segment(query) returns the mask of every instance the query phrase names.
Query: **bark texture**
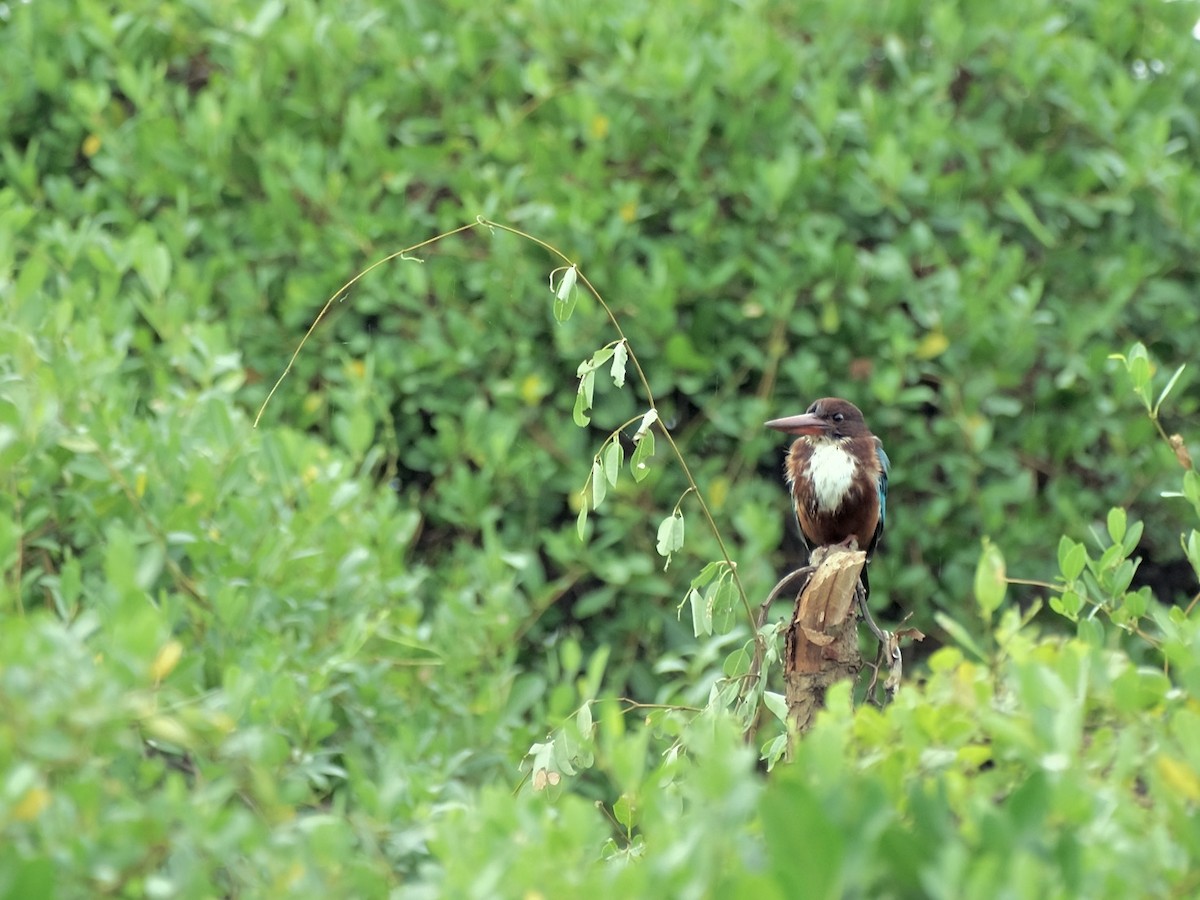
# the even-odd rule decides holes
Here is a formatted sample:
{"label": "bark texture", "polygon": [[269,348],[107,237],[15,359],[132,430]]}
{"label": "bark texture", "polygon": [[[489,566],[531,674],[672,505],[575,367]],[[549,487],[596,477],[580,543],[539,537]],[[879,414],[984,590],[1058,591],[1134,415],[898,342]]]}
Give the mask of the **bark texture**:
{"label": "bark texture", "polygon": [[863,666],[858,640],[856,594],[859,589],[859,577],[866,560],[865,552],[835,546],[818,548],[810,561],[814,570],[798,594],[792,619],[787,632],[784,664],[786,696],[790,714],[801,734],[808,730],[817,711],[824,706],[826,692],[829,686],[843,679],[855,680]]}

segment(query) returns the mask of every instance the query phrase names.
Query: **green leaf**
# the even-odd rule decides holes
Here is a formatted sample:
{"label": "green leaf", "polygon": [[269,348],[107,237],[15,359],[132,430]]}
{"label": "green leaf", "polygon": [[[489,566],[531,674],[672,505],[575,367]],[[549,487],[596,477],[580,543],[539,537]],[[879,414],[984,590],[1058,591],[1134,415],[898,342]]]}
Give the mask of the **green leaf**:
{"label": "green leaf", "polygon": [[1124,551],[1122,546],[1113,544],[1106,548],[1101,554],[1096,565],[1096,569],[1102,574],[1114,568],[1118,565],[1125,559],[1127,555]]}
{"label": "green leaf", "polygon": [[628,349],[625,341],[621,340],[615,345],[611,369],[611,376],[616,387],[623,387],[625,380],[625,373],[628,356]]}
{"label": "green leaf", "polygon": [[1126,533],[1127,521],[1127,515],[1125,509],[1118,507],[1114,507],[1110,509],[1107,518],[1107,529],[1110,537],[1114,544],[1121,544]]}
{"label": "green leaf", "polygon": [[1073,582],[1080,576],[1085,566],[1087,559],[1086,549],[1082,543],[1076,542],[1064,536],[1060,539],[1058,551],[1058,561],[1063,578],[1068,582]]}
{"label": "green leaf", "polygon": [[1126,360],[1126,367],[1135,391],[1142,400],[1145,407],[1150,411],[1151,407],[1149,395],[1150,382],[1152,375],[1152,367],[1145,348],[1141,343],[1136,343],[1131,349]]}
{"label": "green leaf", "polygon": [[1188,560],[1199,578],[1200,576],[1200,531],[1192,529],[1186,537],[1181,536],[1181,542]]}
{"label": "green leaf", "polygon": [[1184,473],[1182,488],[1184,497],[1192,504],[1198,516],[1200,516],[1200,472],[1194,470],[1190,470]]}
{"label": "green leaf", "polygon": [[569,729],[564,727],[557,737],[551,743],[552,765],[547,768],[569,776],[573,776],[578,773],[574,765],[579,746],[573,739]]}
{"label": "green leaf", "polygon": [[1000,549],[988,539],[984,538],[982,551],[977,565],[974,586],[976,599],[984,621],[988,620],[1003,602],[1007,587],[1005,563]]}
{"label": "green leaf", "polygon": [[938,625],[960,646],[969,651],[981,661],[987,661],[987,656],[981,647],[962,625],[942,612],[935,612],[934,618]]}
{"label": "green leaf", "polygon": [[577,393],[573,411],[573,420],[577,426],[585,427],[590,423],[591,419],[589,413],[591,406],[590,402],[583,389],[583,383],[581,382],[580,387]]}
{"label": "green leaf", "polygon": [[133,266],[145,285],[149,294],[154,298],[162,297],[171,279],[172,262],[169,251],[165,246],[158,242],[153,232],[149,227],[137,228],[130,247]]}
{"label": "green leaf", "polygon": [[1014,187],[1010,185],[1004,189],[1003,197],[1012,209],[1018,219],[1034,236],[1041,243],[1048,248],[1052,248],[1056,243],[1056,239],[1052,232],[1039,220],[1031,205],[1025,199]]}
{"label": "green leaf", "polygon": [[845,811],[833,807],[823,791],[799,778],[782,780],[779,789],[764,792],[760,805],[763,834],[768,851],[768,863],[775,896],[794,898],[837,898],[855,895],[855,891],[846,889],[847,870],[847,844],[860,838],[841,826],[839,820]]}
{"label": "green leaf", "polygon": [[567,637],[558,647],[558,655],[559,665],[563,665],[563,678],[574,678],[583,663],[583,650],[580,646],[580,642],[576,641],[574,637]]}
{"label": "green leaf", "polygon": [[702,569],[691,581],[690,586],[693,588],[702,588],[714,579],[713,578],[725,568],[727,564],[722,560],[708,562]]}
{"label": "green leaf", "polygon": [[1138,619],[1145,616],[1148,606],[1148,600],[1146,595],[1140,591],[1125,593],[1123,605],[1126,612],[1134,619]]}
{"label": "green leaf", "polygon": [[727,575],[718,580],[712,599],[712,622],[713,632],[717,634],[726,634],[732,629],[736,620],[736,613],[739,596],[731,576]]}
{"label": "green leaf", "polygon": [[586,407],[590,410],[593,406],[594,397],[595,369],[589,369],[583,373],[580,380],[579,391],[585,398]]}
{"label": "green leaf", "polygon": [[585,539],[585,533],[588,516],[588,507],[585,501],[583,502],[579,511],[576,524],[578,537],[581,541]]}
{"label": "green leaf", "polygon": [[774,714],[779,721],[786,723],[788,715],[788,709],[786,699],[784,695],[776,692],[768,691],[763,692],[763,703],[772,714]]}
{"label": "green leaf", "polygon": [[603,502],[605,497],[608,483],[603,470],[603,466],[599,458],[594,458],[591,472],[592,502],[593,508],[598,510]]}
{"label": "green leaf", "polygon": [[560,323],[567,321],[572,315],[576,305],[577,268],[573,265],[566,268],[555,292],[555,298],[553,306],[553,313],[556,320]]}
{"label": "green leaf", "polygon": [[783,759],[787,751],[789,744],[789,734],[784,733],[778,735],[764,747],[761,758],[767,763],[768,771],[772,771],[776,763]]}
{"label": "green leaf", "polygon": [[613,805],[613,815],[617,822],[625,828],[627,834],[632,831],[637,823],[637,819],[635,815],[635,806],[629,798],[628,794],[623,793]]}
{"label": "green leaf", "polygon": [[646,431],[641,437],[636,444],[630,460],[631,471],[635,482],[641,482],[649,473],[649,460],[653,457],[655,450],[655,439],[652,431]]}
{"label": "green leaf", "polygon": [[581,735],[586,739],[591,736],[593,725],[593,721],[590,703],[585,702],[579,710],[576,716],[576,725]]}
{"label": "green leaf", "polygon": [[30,255],[19,269],[16,281],[13,287],[14,292],[13,297],[18,303],[30,300],[39,294],[44,283],[49,270],[49,256],[43,251],[38,251]]}
{"label": "green leaf", "polygon": [[619,439],[614,437],[602,453],[604,474],[610,485],[616,487],[620,471],[624,461],[624,451]]}
{"label": "green leaf", "polygon": [[1144,528],[1144,523],[1139,520],[1135,520],[1128,528],[1121,546],[1123,553],[1127,556],[1133,553],[1140,541]]}
{"label": "green leaf", "polygon": [[605,670],[612,651],[611,645],[604,644],[594,651],[589,658],[584,676],[577,681],[580,697],[591,698],[598,694]]}
{"label": "green leaf", "polygon": [[1051,607],[1068,619],[1075,621],[1083,607],[1083,599],[1076,591],[1066,590],[1059,598],[1051,598]]}
{"label": "green leaf", "polygon": [[611,347],[605,347],[598,350],[588,359],[581,362],[577,368],[577,375],[581,378],[590,373],[593,374],[611,358],[615,355],[615,350]]}
{"label": "green leaf", "polygon": [[331,423],[333,432],[343,446],[356,458],[366,453],[375,437],[375,419],[363,405],[357,405],[345,412],[339,412],[334,415]]}
{"label": "green leaf", "polygon": [[657,551],[661,556],[668,557],[683,546],[684,538],[684,520],[682,514],[676,512],[663,519],[659,526],[657,534]]}
{"label": "green leaf", "polygon": [[711,611],[707,602],[701,593],[694,589],[690,589],[686,597],[686,602],[690,603],[692,617],[694,636],[698,637],[710,635],[712,631]]}
{"label": "green leaf", "polygon": [[1112,682],[1112,691],[1115,708],[1126,713],[1152,709],[1164,702],[1172,686],[1170,679],[1161,672],[1155,669],[1127,666]]}
{"label": "green leaf", "polygon": [[1115,597],[1124,593],[1128,588],[1136,571],[1137,565],[1133,560],[1125,559],[1113,570],[1109,584],[1109,589]]}
{"label": "green leaf", "polygon": [[749,672],[752,659],[750,652],[743,646],[727,656],[722,668],[723,674],[729,678],[737,678],[745,675]]}
{"label": "green leaf", "polygon": [[1162,404],[1175,385],[1187,365],[1182,363],[1176,370],[1163,389],[1153,407],[1153,413],[1156,417]]}

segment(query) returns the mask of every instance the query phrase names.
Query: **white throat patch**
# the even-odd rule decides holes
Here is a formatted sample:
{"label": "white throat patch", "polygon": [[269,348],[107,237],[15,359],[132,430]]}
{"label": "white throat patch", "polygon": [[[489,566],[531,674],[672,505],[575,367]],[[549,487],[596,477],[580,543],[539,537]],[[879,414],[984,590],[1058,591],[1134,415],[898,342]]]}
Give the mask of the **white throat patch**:
{"label": "white throat patch", "polygon": [[837,512],[851,486],[853,477],[857,469],[857,460],[836,442],[822,440],[814,443],[806,474],[812,484],[818,508],[827,513]]}

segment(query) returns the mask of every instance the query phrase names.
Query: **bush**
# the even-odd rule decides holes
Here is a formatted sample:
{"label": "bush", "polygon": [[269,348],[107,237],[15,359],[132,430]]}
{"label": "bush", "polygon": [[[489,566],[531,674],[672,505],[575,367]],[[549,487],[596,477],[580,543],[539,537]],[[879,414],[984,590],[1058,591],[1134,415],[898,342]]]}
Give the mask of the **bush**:
{"label": "bush", "polygon": [[[1027,0],[986,12],[955,3],[673,3],[644,12],[619,3],[387,4],[104,4],[0,6],[0,472],[0,705],[0,892],[10,896],[160,895],[716,894],[1189,894],[1195,854],[1195,534],[1176,517],[1198,488],[1174,474],[1198,407],[1190,368],[1158,408],[1166,377],[1188,359],[1198,323],[1195,7]],[[624,421],[626,441],[647,409],[649,387],[754,605],[796,555],[778,469],[783,448],[760,424],[834,392],[860,404],[894,460],[888,533],[871,582],[878,616],[893,622],[908,610],[938,648],[891,708],[851,712],[843,695],[788,765],[761,779],[754,758],[778,756],[786,740],[768,715],[748,748],[739,728],[758,706],[728,716],[749,632],[731,587],[702,636],[675,612],[694,577],[723,553],[663,438],[641,481],[622,477],[576,535],[594,453]],[[649,381],[617,389],[600,374],[589,425],[570,425],[579,363],[619,337],[592,298],[559,324],[545,276],[562,261],[534,242],[479,224],[368,273],[330,310],[255,430],[253,416],[325,297],[375,260],[482,215],[558,246],[603,293]],[[652,548],[677,503],[688,528],[666,571]],[[1117,371],[1125,368],[1152,415],[1140,418]],[[1181,452],[1158,438],[1183,430]]]}

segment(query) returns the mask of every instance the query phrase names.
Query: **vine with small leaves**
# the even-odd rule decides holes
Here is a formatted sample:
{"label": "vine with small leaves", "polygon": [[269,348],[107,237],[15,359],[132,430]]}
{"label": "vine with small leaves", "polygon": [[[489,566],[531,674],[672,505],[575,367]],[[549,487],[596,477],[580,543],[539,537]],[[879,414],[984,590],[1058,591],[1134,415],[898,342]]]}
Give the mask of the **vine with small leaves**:
{"label": "vine with small leaves", "polygon": [[[677,611],[690,604],[694,632],[697,637],[728,633],[736,627],[739,605],[750,625],[750,638],[724,661],[723,674],[712,689],[708,706],[729,709],[744,722],[748,736],[754,734],[761,704],[786,725],[786,710],[782,696],[766,690],[769,666],[779,660],[777,627],[757,621],[734,559],[684,455],[660,414],[649,380],[613,309],[574,261],[549,242],[511,226],[478,216],[476,220],[383,257],[362,270],[331,295],[297,345],[284,370],[266,396],[254,420],[255,428],[306,344],[334,304],[344,299],[350,288],[374,270],[392,261],[424,262],[415,253],[448,238],[478,228],[506,232],[541,247],[562,264],[548,274],[555,321],[565,323],[575,311],[581,286],[596,300],[617,336],[579,364],[572,419],[580,428],[591,425],[597,375],[605,369],[615,388],[624,388],[629,370],[634,374],[648,408],[611,431],[600,444],[580,494],[577,532],[585,540],[587,518],[604,504],[609,489],[616,487],[626,463],[623,437],[634,426],[628,463],[633,482],[641,482],[649,473],[659,434],[682,473],[687,485],[670,512],[658,525],[656,547],[666,569],[685,542],[684,502],[691,495],[719,550],[720,558],[708,563],[693,577]],[[543,789],[592,764],[592,724],[586,701],[579,711],[529,750],[526,761],[535,789]],[[772,765],[784,753],[787,735],[778,735],[763,752]]]}

